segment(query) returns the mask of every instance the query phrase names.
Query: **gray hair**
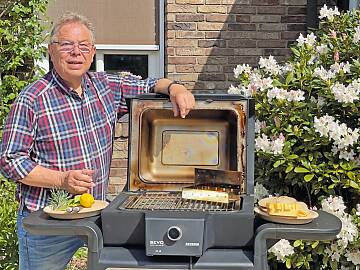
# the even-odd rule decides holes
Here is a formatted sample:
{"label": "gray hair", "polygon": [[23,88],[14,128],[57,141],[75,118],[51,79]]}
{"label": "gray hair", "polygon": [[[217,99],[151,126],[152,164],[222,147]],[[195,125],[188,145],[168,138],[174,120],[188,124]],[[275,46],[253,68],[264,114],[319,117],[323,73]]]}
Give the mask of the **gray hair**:
{"label": "gray hair", "polygon": [[60,18],[55,25],[54,25],[50,34],[50,43],[54,42],[60,28],[64,25],[71,23],[78,23],[84,25],[90,32],[92,44],[93,43],[95,42],[95,31],[93,26],[89,19],[82,15],[72,12],[68,12],[63,15]]}

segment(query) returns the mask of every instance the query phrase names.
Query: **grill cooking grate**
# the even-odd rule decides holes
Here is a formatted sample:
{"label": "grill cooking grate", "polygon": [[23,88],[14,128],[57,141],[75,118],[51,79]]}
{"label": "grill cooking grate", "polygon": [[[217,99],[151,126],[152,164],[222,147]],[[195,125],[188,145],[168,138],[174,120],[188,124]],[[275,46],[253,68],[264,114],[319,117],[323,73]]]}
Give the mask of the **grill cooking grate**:
{"label": "grill cooking grate", "polygon": [[181,193],[177,192],[147,192],[131,195],[129,195],[125,202],[120,205],[119,209],[146,210],[162,210],[185,211],[234,211],[240,209],[240,201],[232,201],[228,203],[224,203],[208,202],[192,200],[186,200],[181,198]]}

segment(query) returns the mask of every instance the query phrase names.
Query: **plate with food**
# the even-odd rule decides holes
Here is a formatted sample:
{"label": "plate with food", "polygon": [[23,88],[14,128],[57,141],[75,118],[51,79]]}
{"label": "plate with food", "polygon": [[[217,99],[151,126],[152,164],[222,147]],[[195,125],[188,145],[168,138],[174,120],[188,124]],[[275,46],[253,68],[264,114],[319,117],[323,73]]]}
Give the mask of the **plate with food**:
{"label": "plate with food", "polygon": [[101,210],[105,208],[108,204],[108,201],[99,200],[95,200],[93,196],[89,193],[85,193],[81,195],[76,195],[75,197],[71,198],[69,194],[65,191],[61,190],[53,190],[50,198],[49,205],[44,208],[43,211],[53,218],[62,219],[77,219],[94,216],[100,214]]}
{"label": "plate with food", "polygon": [[310,210],[304,202],[299,202],[294,198],[286,196],[282,196],[278,197],[270,197],[262,199],[258,203],[259,207],[255,207],[255,212],[262,218],[265,220],[278,223],[291,224],[303,224],[310,223],[314,219],[318,217],[318,213],[314,211]]}

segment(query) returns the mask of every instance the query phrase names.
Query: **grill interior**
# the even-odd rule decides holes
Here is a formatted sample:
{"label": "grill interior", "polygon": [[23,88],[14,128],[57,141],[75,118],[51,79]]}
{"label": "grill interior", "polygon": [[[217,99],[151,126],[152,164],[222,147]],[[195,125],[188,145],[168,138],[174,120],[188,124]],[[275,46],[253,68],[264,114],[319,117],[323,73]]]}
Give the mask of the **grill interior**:
{"label": "grill interior", "polygon": [[161,210],[184,211],[203,211],[220,212],[224,212],[235,211],[240,209],[240,200],[235,201],[231,201],[228,203],[208,202],[192,200],[185,200],[181,198],[181,192],[146,192],[142,193],[138,193],[133,195],[129,195],[125,201],[120,205],[118,209],[122,210],[126,209],[137,210]]}

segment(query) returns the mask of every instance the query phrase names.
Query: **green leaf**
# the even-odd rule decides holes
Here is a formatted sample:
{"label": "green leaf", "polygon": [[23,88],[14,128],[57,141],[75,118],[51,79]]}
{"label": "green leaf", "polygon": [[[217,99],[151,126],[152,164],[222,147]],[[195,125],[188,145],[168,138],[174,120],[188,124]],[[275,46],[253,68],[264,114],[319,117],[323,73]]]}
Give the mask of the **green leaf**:
{"label": "green leaf", "polygon": [[309,170],[303,167],[296,167],[294,171],[297,173],[306,173],[311,172]]}
{"label": "green leaf", "polygon": [[294,240],[293,246],[295,247],[299,247],[302,243],[302,241],[300,240],[296,240],[295,242]]}
{"label": "green leaf", "polygon": [[304,180],[307,182],[311,181],[315,175],[313,174],[308,174],[304,176]]}
{"label": "green leaf", "polygon": [[291,260],[290,259],[286,259],[286,267],[287,269],[291,269],[292,264],[291,266]]}
{"label": "green leaf", "polygon": [[297,159],[299,156],[295,154],[292,154],[287,157],[289,159]]}
{"label": "green leaf", "polygon": [[292,164],[289,164],[286,169],[285,172],[286,173],[288,173],[292,171],[294,167]]}

